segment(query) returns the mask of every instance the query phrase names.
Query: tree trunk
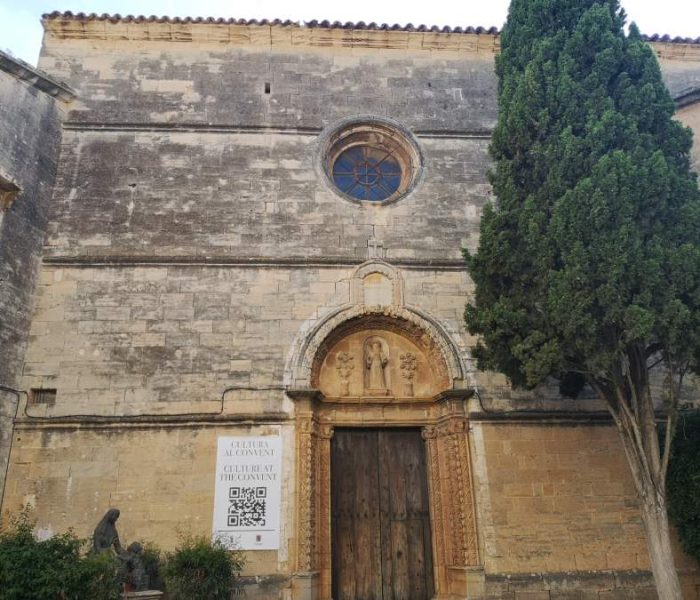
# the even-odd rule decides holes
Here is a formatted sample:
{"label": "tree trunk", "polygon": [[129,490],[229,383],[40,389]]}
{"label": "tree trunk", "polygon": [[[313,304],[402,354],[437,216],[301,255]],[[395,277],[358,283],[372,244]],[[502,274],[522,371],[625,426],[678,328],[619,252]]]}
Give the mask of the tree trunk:
{"label": "tree trunk", "polygon": [[[659,600],[683,600],[679,579],[673,557],[666,503],[665,472],[659,459],[659,448],[655,417],[652,409],[639,411],[635,416],[631,411],[619,410],[609,401],[608,406],[619,431],[639,500],[654,580],[657,590]],[[649,407],[652,402],[648,399]]]}
{"label": "tree trunk", "polygon": [[665,498],[656,496],[653,490],[647,490],[648,496],[640,496],[641,501],[642,517],[645,527],[648,547],[654,579],[657,589],[659,600],[682,600],[682,593],[679,579],[673,557]]}

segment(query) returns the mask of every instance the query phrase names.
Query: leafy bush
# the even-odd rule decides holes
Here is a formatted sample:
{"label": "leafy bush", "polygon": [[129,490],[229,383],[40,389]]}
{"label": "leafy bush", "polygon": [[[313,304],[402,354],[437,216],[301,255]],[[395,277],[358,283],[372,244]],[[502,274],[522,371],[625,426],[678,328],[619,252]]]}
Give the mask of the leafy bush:
{"label": "leafy bush", "polygon": [[18,516],[10,520],[7,526],[0,525],[0,600],[117,600],[119,596],[119,584],[117,580],[117,564],[115,559],[109,555],[97,556],[81,556],[81,548],[86,543],[70,532],[55,536],[45,541],[38,541],[33,533],[33,525],[27,509],[23,509]]}
{"label": "leafy bush", "polygon": [[700,411],[691,414],[687,414],[680,419],[677,432],[673,442],[673,448],[667,478],[667,489],[669,504],[669,515],[677,528],[682,545],[686,552],[700,561]]}
{"label": "leafy bush", "polygon": [[210,541],[207,537],[190,535],[181,537],[179,545],[172,553],[168,553],[164,571],[169,600],[198,600],[205,598],[212,600],[230,600],[236,585],[236,579],[244,564],[244,558],[241,552],[228,550],[220,541]]}
{"label": "leafy bush", "polygon": [[155,544],[148,542],[143,544],[143,550],[142,559],[144,566],[149,578],[149,589],[156,590],[164,590],[165,586],[163,580],[163,563],[161,551]]}

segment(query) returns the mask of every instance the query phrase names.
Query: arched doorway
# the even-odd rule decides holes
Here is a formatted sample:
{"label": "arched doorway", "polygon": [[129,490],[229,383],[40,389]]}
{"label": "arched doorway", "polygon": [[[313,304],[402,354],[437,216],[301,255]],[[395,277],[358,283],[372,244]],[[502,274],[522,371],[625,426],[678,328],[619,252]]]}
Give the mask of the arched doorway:
{"label": "arched doorway", "polygon": [[[391,600],[464,596],[473,574],[480,572],[470,465],[466,403],[472,392],[465,384],[462,362],[449,337],[429,317],[402,305],[400,291],[370,273],[363,273],[358,287],[368,283],[395,302],[388,306],[369,306],[360,302],[334,312],[307,333],[293,362],[294,377],[288,393],[296,405],[296,476],[295,573],[292,598],[317,599]],[[354,560],[347,546],[375,547],[360,568],[350,566]],[[424,550],[407,557],[405,550],[419,539]],[[403,576],[407,561],[413,561],[414,576]],[[339,523],[342,512],[364,515]],[[407,483],[411,487],[412,499],[406,497]],[[423,506],[423,488],[427,493],[427,506]],[[394,528],[394,538],[385,534]]]}

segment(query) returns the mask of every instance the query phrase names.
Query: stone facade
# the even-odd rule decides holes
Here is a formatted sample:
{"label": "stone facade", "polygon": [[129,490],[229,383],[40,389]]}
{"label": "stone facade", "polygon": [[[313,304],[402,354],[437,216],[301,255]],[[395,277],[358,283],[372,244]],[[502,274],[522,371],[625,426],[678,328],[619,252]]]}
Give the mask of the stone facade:
{"label": "stone facade", "polygon": [[33,296],[39,271],[40,258],[46,230],[51,192],[55,177],[61,133],[60,123],[66,104],[74,96],[69,88],[23,62],[0,51],[0,421],[0,496],[3,490],[11,439],[12,425],[19,397],[16,389],[20,387],[23,356],[27,341]]}
{"label": "stone facade", "polygon": [[[16,365],[8,377],[25,390],[57,390],[51,403],[35,392],[15,426],[3,511],[31,503],[43,535],[73,527],[86,536],[109,506],[119,506],[122,539],[154,539],[167,549],[176,544],[175,526],[197,533],[211,534],[217,437],[280,435],[284,443],[280,549],[248,551],[246,594],[251,598],[331,598],[333,542],[330,531],[330,448],[336,427],[419,427],[425,441],[436,590],[438,598],[650,598],[654,596],[640,516],[616,432],[596,399],[564,400],[551,388],[515,395],[500,376],[475,371],[461,314],[472,287],[461,261],[461,247],[476,247],[481,208],[489,199],[487,142],[496,117],[493,57],[499,46],[496,34],[393,31],[266,25],[135,21],[49,16],[39,66],[77,91],[62,127],[61,152],[23,369]],[[420,172],[404,197],[388,203],[356,202],[335,192],[324,169],[324,140],[342,124],[375,120],[407,132],[420,152]],[[688,99],[700,85],[700,44],[660,43],[654,45],[674,96]],[[370,387],[360,374],[368,360],[366,343],[378,337],[386,344],[389,367]],[[677,553],[688,600],[697,600],[698,565]],[[678,116],[694,128],[700,123],[700,102],[684,102]],[[504,414],[515,402],[540,411],[524,417]]]}

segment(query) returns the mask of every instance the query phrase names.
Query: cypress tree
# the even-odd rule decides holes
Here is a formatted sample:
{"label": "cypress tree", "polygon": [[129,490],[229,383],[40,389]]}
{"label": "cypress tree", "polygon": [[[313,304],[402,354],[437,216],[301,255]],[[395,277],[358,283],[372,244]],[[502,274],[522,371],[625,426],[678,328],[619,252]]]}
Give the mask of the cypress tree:
{"label": "cypress tree", "polygon": [[[666,505],[666,471],[684,376],[700,372],[700,193],[689,163],[692,133],[673,118],[674,104],[664,85],[655,56],[632,23],[627,36],[623,30],[625,16],[617,0],[512,0],[496,63],[499,114],[490,149],[495,165],[490,177],[496,200],[483,211],[478,252],[465,257],[476,291],[465,312],[468,329],[483,340],[474,351],[480,368],[504,372],[515,386],[531,388],[551,377],[586,381],[607,404],[621,437],[639,499],[657,589],[662,600],[682,598],[671,551]],[[655,412],[664,400],[667,433],[663,448],[659,445]],[[665,398],[652,398],[650,379],[662,380]]]}

